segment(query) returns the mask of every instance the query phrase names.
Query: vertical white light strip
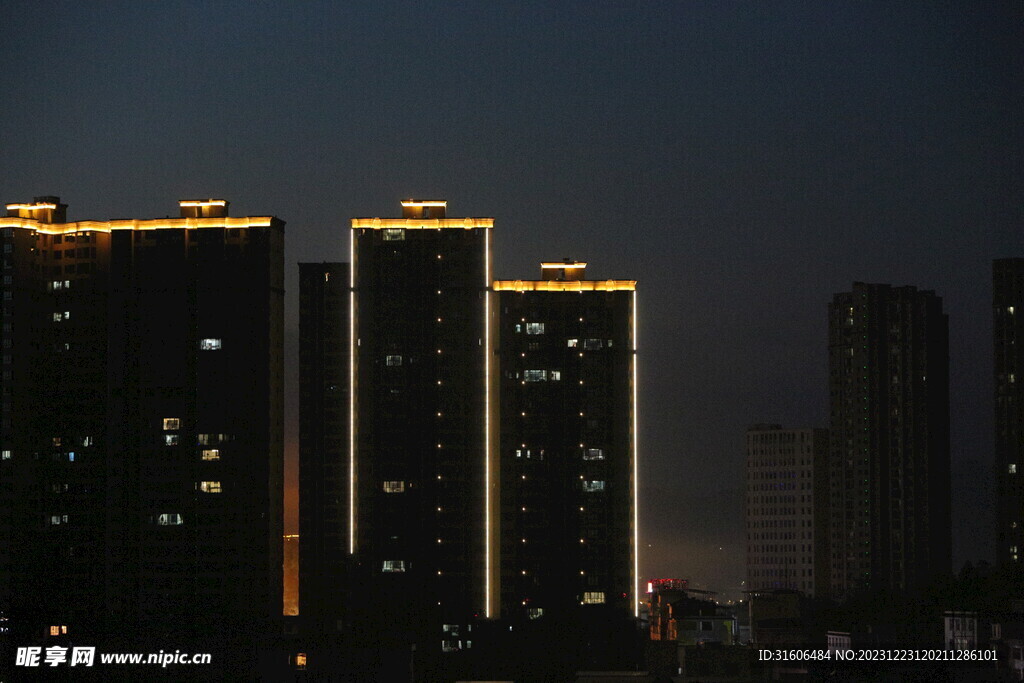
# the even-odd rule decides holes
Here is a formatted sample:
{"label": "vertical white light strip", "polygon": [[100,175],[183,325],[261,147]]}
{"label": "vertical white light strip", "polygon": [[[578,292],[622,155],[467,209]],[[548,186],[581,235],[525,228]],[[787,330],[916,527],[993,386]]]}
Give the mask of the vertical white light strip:
{"label": "vertical white light strip", "polygon": [[490,230],[483,227],[485,238],[485,280],[484,303],[485,329],[484,352],[485,357],[484,372],[485,394],[485,418],[484,422],[485,436],[485,449],[484,453],[485,467],[485,616],[490,619],[492,606],[491,583],[492,562],[491,551],[491,500],[490,415],[491,397],[490,366],[491,360],[490,345],[491,341],[490,332],[490,308],[489,304],[491,283]]}
{"label": "vertical white light strip", "polygon": [[632,399],[633,417],[633,523],[634,581],[633,590],[634,616],[639,618],[639,546],[638,501],[638,491],[639,487],[638,470],[638,372],[637,330],[638,326],[637,298],[635,289],[632,294],[632,316],[633,356],[632,375],[633,395]]}
{"label": "vertical white light strip", "polygon": [[355,228],[350,228],[350,262],[349,326],[350,344],[349,373],[349,508],[349,555],[354,554],[355,550],[355,405],[356,400],[355,391],[355,349],[356,345],[355,332],[355,275],[356,271],[355,254]]}

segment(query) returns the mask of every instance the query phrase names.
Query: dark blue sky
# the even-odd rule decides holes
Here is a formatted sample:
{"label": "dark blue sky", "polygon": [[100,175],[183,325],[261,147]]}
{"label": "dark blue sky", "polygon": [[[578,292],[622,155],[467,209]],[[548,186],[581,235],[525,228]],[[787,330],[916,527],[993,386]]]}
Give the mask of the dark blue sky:
{"label": "dark blue sky", "polygon": [[[936,289],[950,314],[955,564],[992,555],[990,259],[1022,255],[1023,6],[1019,3],[589,2],[284,3],[250,2],[73,3],[8,1],[0,4],[0,199],[12,201],[56,193],[70,204],[70,219],[174,215],[179,197],[228,197],[234,215],[273,213],[288,221],[289,353],[295,352],[297,261],[345,259],[350,216],[396,215],[400,197],[447,198],[450,215],[495,216],[496,274],[504,278],[533,277],[539,260],[571,256],[589,261],[590,276],[640,279],[642,366],[642,517],[644,574],[684,576],[712,589],[736,588],[743,576],[743,432],[750,422],[778,421],[791,426],[826,425],[826,302],[857,279]],[[291,454],[296,400],[290,396]]]}

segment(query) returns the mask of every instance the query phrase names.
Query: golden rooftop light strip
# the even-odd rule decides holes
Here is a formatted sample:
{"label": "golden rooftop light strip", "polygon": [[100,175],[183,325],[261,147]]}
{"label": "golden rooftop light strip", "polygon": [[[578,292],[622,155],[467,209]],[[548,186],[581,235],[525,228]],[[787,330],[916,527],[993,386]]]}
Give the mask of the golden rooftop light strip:
{"label": "golden rooftop light strip", "polygon": [[406,218],[352,218],[351,223],[351,229],[391,229],[395,228],[408,229],[439,229],[460,228],[464,229],[485,228],[494,228],[494,218],[446,218],[440,219]]}
{"label": "golden rooftop light strip", "polygon": [[576,268],[585,268],[588,264],[585,262],[576,262],[572,263],[558,262],[541,262],[541,269],[553,269]]}
{"label": "golden rooftop light strip", "polygon": [[586,280],[556,281],[531,281],[516,280],[512,281],[495,281],[493,285],[494,291],[515,291],[519,292],[532,291],[541,291],[554,292],[565,291],[569,292],[600,291],[634,291],[637,282],[633,280],[617,280],[595,281]]}
{"label": "golden rooftop light strip", "polygon": [[192,207],[215,206],[225,206],[227,202],[223,200],[208,199],[210,200],[182,200],[178,202],[180,207]]}
{"label": "golden rooftop light strip", "polygon": [[108,233],[115,230],[201,229],[212,228],[243,228],[270,227],[273,219],[269,217],[249,217],[231,218],[227,217],[164,219],[130,219],[107,221],[82,221],[69,223],[49,224],[30,219],[13,217],[0,217],[0,228],[21,228],[32,229],[45,234],[60,234],[91,231]]}
{"label": "golden rooftop light strip", "polygon": [[28,210],[51,209],[56,209],[58,205],[50,203],[24,204],[14,203],[16,204],[7,204],[6,207],[9,210]]}
{"label": "golden rooftop light strip", "polygon": [[400,202],[403,207],[446,207],[447,201],[429,200],[420,201],[416,200],[408,200]]}

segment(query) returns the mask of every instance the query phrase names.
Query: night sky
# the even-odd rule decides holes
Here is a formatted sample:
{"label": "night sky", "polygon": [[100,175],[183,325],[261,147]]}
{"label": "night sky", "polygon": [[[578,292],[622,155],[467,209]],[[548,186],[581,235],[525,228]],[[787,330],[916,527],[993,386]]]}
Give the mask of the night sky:
{"label": "night sky", "polygon": [[[346,260],[350,216],[398,216],[400,198],[447,198],[450,216],[493,216],[497,278],[537,278],[539,260],[569,256],[590,262],[590,278],[636,278],[640,295],[642,575],[687,577],[702,588],[737,590],[744,574],[743,482],[744,430],[754,422],[827,427],[827,301],[855,280],[916,285],[940,293],[950,316],[955,565],[993,556],[991,258],[1024,255],[1022,147],[1024,72],[1024,6],[1019,2],[916,3],[554,2],[376,2],[368,3],[173,2],[117,3],[0,2],[0,200],[11,202],[53,193],[69,204],[69,220],[176,215],[178,198],[215,197],[230,199],[232,215],[276,215],[287,221],[288,493],[295,508],[297,434],[297,266],[298,261]],[[294,509],[285,526],[297,529]]]}

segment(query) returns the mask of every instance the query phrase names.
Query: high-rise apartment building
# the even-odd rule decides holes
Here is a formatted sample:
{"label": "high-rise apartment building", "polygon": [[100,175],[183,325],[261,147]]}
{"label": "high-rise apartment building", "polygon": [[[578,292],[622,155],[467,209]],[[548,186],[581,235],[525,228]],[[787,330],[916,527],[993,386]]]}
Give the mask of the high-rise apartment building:
{"label": "high-rise apartment building", "polygon": [[993,311],[995,398],[995,448],[996,516],[997,523],[996,554],[999,565],[1021,567],[1024,554],[1024,287],[1024,258],[996,259],[993,264]]}
{"label": "high-rise apartment building", "polygon": [[586,263],[570,261],[542,263],[542,279],[495,281],[500,311],[501,604],[504,618],[529,619],[552,614],[556,620],[583,607],[594,610],[594,620],[602,610],[632,617],[638,608],[637,543],[636,281],[630,280],[585,280]]}
{"label": "high-rise apartment building", "polygon": [[347,263],[300,263],[299,364],[300,409],[299,430],[299,537],[299,614],[317,633],[337,632],[342,628],[347,582],[345,573],[349,555],[348,519],[349,501],[349,360],[350,356],[349,325],[350,271]]}
{"label": "high-rise apartment building", "polygon": [[828,431],[824,429],[785,429],[780,425],[759,424],[748,428],[746,435],[746,516],[747,538],[747,590],[754,591],[782,589],[800,591],[809,596],[827,596],[829,591],[827,545],[828,515]]}
{"label": "high-rise apartment building", "polygon": [[230,218],[226,200],[180,201],[180,218],[66,222],[66,206],[55,197],[38,197],[30,204],[9,204],[0,225],[3,246],[0,474],[2,557],[0,594],[21,642],[147,640],[165,648],[202,638],[210,652],[227,643],[253,644],[268,616],[281,613],[282,516],[283,222],[273,217]]}
{"label": "high-rise apartment building", "polygon": [[829,379],[831,414],[830,445],[830,573],[832,597],[841,598],[859,590],[874,589],[913,593],[925,587],[933,577],[951,571],[948,340],[948,321],[940,297],[929,291],[878,284],[854,283],[852,291],[835,295],[829,309]]}
{"label": "high-rise apartment building", "polygon": [[401,218],[356,218],[351,221],[350,390],[347,515],[347,549],[351,555],[355,613],[362,615],[364,634],[376,643],[417,643],[417,658],[470,648],[472,620],[498,616],[497,441],[494,340],[496,319],[491,290],[491,218],[446,218],[446,201],[405,201]]}

